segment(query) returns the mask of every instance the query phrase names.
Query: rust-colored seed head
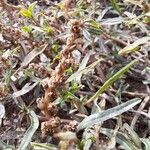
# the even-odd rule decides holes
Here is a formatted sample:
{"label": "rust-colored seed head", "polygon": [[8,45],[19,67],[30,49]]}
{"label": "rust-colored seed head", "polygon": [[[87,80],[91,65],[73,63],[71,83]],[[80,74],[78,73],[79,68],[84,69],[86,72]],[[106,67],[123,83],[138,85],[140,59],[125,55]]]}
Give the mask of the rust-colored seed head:
{"label": "rust-colored seed head", "polygon": [[41,126],[41,130],[43,135],[45,135],[49,133],[50,134],[58,133],[60,130],[60,125],[61,121],[59,117],[53,117],[51,118],[49,119],[51,120],[42,123]]}
{"label": "rust-colored seed head", "polygon": [[[41,129],[43,134],[52,133],[50,134],[57,133],[59,130],[60,132],[60,124],[61,122],[59,117],[54,117],[56,116],[58,111],[57,106],[52,103],[56,98],[58,89],[59,89],[59,85],[62,85],[64,81],[65,73],[66,69],[69,69],[72,65],[74,61],[73,59],[72,52],[76,46],[77,43],[75,43],[76,39],[80,36],[80,28],[82,25],[82,23],[80,21],[76,20],[72,20],[70,21],[71,25],[71,33],[70,37],[67,38],[66,44],[62,50],[60,54],[60,59],[58,64],[51,74],[51,77],[49,78],[45,78],[42,83],[42,85],[45,91],[45,94],[42,99],[38,102],[38,106],[41,110],[43,113],[43,114],[47,116],[49,120],[41,124]],[[68,130],[74,130],[75,125],[74,124],[70,124],[65,128]]]}
{"label": "rust-colored seed head", "polygon": [[58,111],[58,109],[56,105],[52,103],[49,103],[48,106],[48,111],[50,116],[56,116],[56,115]]}

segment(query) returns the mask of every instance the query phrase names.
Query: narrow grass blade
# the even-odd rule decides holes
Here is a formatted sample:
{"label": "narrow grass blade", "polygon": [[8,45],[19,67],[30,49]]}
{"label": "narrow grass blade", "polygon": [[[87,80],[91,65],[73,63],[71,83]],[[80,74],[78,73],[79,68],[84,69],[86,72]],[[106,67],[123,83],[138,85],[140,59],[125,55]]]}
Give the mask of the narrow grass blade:
{"label": "narrow grass blade", "polygon": [[129,53],[135,52],[135,51],[139,50],[139,46],[149,41],[150,41],[150,37],[148,36],[144,37],[143,37],[139,39],[133,43],[128,45],[124,48],[119,51],[118,54],[121,55],[125,55]]}
{"label": "narrow grass blade", "polygon": [[13,93],[13,97],[18,97],[27,93],[31,91],[38,83],[39,82],[35,82],[35,83],[31,85],[31,83],[27,83],[22,89]]}
{"label": "narrow grass blade", "polygon": [[5,107],[1,102],[0,104],[0,126],[1,124],[1,119],[4,118],[6,112]]}
{"label": "narrow grass blade", "polygon": [[85,136],[85,140],[83,150],[90,150],[91,147],[93,142],[92,140],[93,134],[89,132],[86,132]]}
{"label": "narrow grass blade", "polygon": [[46,45],[42,45],[41,47],[33,49],[29,54],[26,55],[28,56],[26,56],[21,64],[21,67],[26,67],[34,58],[40,54],[47,48],[48,44],[44,44]]}
{"label": "narrow grass blade", "polygon": [[[134,145],[128,138],[129,137],[125,136],[127,135],[121,132],[117,132],[117,134],[115,138],[116,138],[116,142],[122,146],[123,146],[125,150],[134,150],[132,149],[137,150],[137,149]],[[100,132],[105,135],[109,137],[109,138],[112,137],[114,131],[111,129],[105,128],[101,128]]]}
{"label": "narrow grass blade", "polygon": [[[93,51],[89,51],[85,56],[80,64],[78,71],[85,69],[90,57],[93,53]],[[76,81],[79,83],[81,79],[82,75],[81,73],[80,76],[79,74],[77,78],[76,76]]]}
{"label": "narrow grass blade", "polygon": [[0,142],[0,150],[15,150],[15,148],[13,146],[9,145],[8,146],[5,142],[1,141]]}
{"label": "narrow grass blade", "polygon": [[141,139],[143,144],[144,144],[144,150],[150,150],[150,139],[146,138],[147,139]]}
{"label": "narrow grass blade", "polygon": [[128,131],[129,135],[128,135],[132,141],[133,141],[135,145],[141,149],[141,141],[139,137],[135,131],[126,123],[124,124],[124,128]]}
{"label": "narrow grass blade", "polygon": [[58,150],[58,149],[55,145],[43,143],[39,143],[31,142],[31,146],[33,146],[34,150]]}
{"label": "narrow grass blade", "polygon": [[134,98],[136,99],[133,99],[117,106],[112,108],[99,113],[93,114],[84,119],[78,126],[77,129],[78,131],[83,129],[87,127],[89,127],[97,123],[100,123],[107,120],[119,115],[127,111],[142,101],[138,98]]}
{"label": "narrow grass blade", "polygon": [[27,148],[31,141],[33,135],[37,129],[39,125],[39,121],[34,111],[30,110],[27,112],[29,112],[29,116],[31,121],[31,125],[30,126],[24,135],[24,136],[18,149],[19,150],[27,150]]}
{"label": "narrow grass blade", "polygon": [[114,9],[120,13],[121,13],[121,10],[118,4],[117,0],[111,0],[111,4],[113,8]]}
{"label": "narrow grass blade", "polygon": [[136,60],[131,61],[128,65],[127,65],[120,70],[114,75],[106,81],[100,89],[85,103],[88,103],[92,101],[93,101],[98,98],[98,96],[104,92],[110,85],[118,79],[126,72],[138,61]]}
{"label": "narrow grass blade", "polygon": [[94,62],[90,65],[81,70],[79,70],[70,76],[66,82],[67,83],[72,81],[77,79],[75,78],[79,78],[77,77],[84,75],[82,74],[86,74],[91,71],[92,71],[95,66],[101,61],[102,61],[102,58],[100,58],[100,59]]}

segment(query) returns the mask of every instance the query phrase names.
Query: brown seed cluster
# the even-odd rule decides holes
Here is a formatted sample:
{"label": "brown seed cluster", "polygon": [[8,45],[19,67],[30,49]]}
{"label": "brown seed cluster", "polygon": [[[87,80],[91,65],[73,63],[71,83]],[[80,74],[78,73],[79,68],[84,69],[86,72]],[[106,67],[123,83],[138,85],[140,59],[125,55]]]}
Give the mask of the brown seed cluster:
{"label": "brown seed cluster", "polygon": [[52,134],[56,133],[60,131],[60,125],[61,121],[59,117],[51,117],[48,121],[42,122],[41,126],[42,134],[45,135],[48,133]]}
{"label": "brown seed cluster", "polygon": [[54,117],[57,114],[51,111],[57,111],[57,108],[53,109],[54,106],[50,104],[52,104],[52,103],[55,99],[57,95],[57,90],[59,85],[61,85],[64,81],[63,79],[65,75],[65,70],[71,67],[74,63],[73,57],[72,56],[72,52],[76,46],[76,42],[75,42],[80,36],[80,28],[82,27],[82,23],[80,21],[74,20],[70,22],[72,26],[71,27],[71,35],[67,39],[65,47],[62,50],[60,56],[60,60],[54,71],[52,72],[51,77],[48,77],[43,80],[43,84],[42,84],[45,91],[45,95],[40,99],[37,102],[38,107],[40,108],[42,113],[48,118],[49,118],[48,121],[42,123],[42,132],[45,133],[48,131],[53,133],[51,129],[53,125],[52,126],[53,122],[54,122],[55,130],[56,131],[56,125],[58,125],[57,127],[60,128],[59,126],[59,122],[58,124],[55,124],[55,121],[49,121],[53,118],[53,120],[57,120],[58,123],[58,117]]}

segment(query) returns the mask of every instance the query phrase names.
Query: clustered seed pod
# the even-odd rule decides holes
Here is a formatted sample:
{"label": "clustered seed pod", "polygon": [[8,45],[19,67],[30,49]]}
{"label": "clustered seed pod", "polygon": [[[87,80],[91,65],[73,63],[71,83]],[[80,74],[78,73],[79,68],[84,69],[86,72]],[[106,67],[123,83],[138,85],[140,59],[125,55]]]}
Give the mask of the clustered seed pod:
{"label": "clustered seed pod", "polygon": [[[76,20],[72,20],[70,21],[71,25],[71,33],[70,37],[67,38],[66,44],[62,50],[60,54],[60,60],[54,71],[52,72],[51,77],[48,77],[43,80],[43,84],[42,84],[45,91],[45,95],[40,99],[37,101],[37,105],[41,110],[41,112],[49,118],[48,121],[42,123],[42,127],[41,129],[43,133],[46,133],[48,131],[51,133],[53,133],[52,126],[50,125],[50,121],[56,114],[57,107],[52,104],[52,102],[56,99],[57,95],[57,90],[56,90],[59,86],[60,85],[64,83],[61,83],[65,81],[63,79],[65,76],[65,70],[70,68],[74,63],[72,62],[74,62],[72,54],[72,52],[76,46],[77,43],[75,43],[76,39],[78,39],[80,36],[80,28],[82,27],[82,23],[80,21]],[[69,126],[65,128],[67,128],[72,131],[71,126]],[[54,109],[54,112],[51,111]],[[55,128],[56,129],[57,129],[56,125]],[[59,125],[58,123],[57,125]],[[58,127],[59,129],[59,126]]]}

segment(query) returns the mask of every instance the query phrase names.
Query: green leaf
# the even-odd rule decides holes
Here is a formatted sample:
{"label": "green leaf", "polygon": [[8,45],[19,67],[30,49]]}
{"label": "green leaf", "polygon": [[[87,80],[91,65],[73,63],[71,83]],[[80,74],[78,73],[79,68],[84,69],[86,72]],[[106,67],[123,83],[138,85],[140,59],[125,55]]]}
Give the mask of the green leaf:
{"label": "green leaf", "polygon": [[146,22],[147,24],[150,23],[150,17],[147,17],[147,16],[143,18],[145,24]]}
{"label": "green leaf", "polygon": [[32,14],[32,12],[26,9],[22,8],[21,8],[20,12],[22,16],[26,17],[30,19],[33,17]]}
{"label": "green leaf", "polygon": [[35,2],[31,4],[28,8],[29,11],[33,13],[33,11],[37,3],[38,2]]}
{"label": "green leaf", "polygon": [[58,51],[60,47],[60,45],[56,43],[54,43],[51,48],[51,50],[55,52],[56,53],[58,53]]}
{"label": "green leaf", "polygon": [[106,81],[100,89],[85,103],[88,103],[98,98],[100,94],[101,94],[114,82],[118,79],[126,72],[138,61],[136,60],[131,61],[128,65],[127,65],[120,70],[114,75]]}
{"label": "green leaf", "polygon": [[10,81],[11,81],[12,69],[8,69],[10,70],[6,70],[5,79],[5,84],[8,85],[9,85]]}
{"label": "green leaf", "polygon": [[88,25],[88,29],[87,27],[88,32],[94,35],[99,35],[103,32],[102,28],[100,24],[93,20],[89,22]]}
{"label": "green leaf", "polygon": [[138,98],[133,99],[131,100],[121,104],[112,108],[99,113],[93,114],[84,119],[77,127],[77,129],[78,131],[91,126],[95,124],[100,123],[107,120],[119,115],[127,111],[132,108],[136,105],[140,103],[142,101]]}
{"label": "green leaf", "polygon": [[111,4],[113,8],[114,9],[120,13],[121,13],[120,7],[119,6],[117,0],[111,0]]}
{"label": "green leaf", "polygon": [[34,9],[37,2],[35,2],[31,4],[28,8],[28,9],[23,8],[22,7],[20,11],[21,15],[30,19],[33,18],[33,9]]}
{"label": "green leaf", "polygon": [[56,54],[58,55],[55,55],[54,59],[53,57],[53,62],[58,61],[56,60],[60,60],[60,53]]}
{"label": "green leaf", "polygon": [[31,124],[27,131],[26,131],[19,147],[18,150],[27,150],[27,148],[31,141],[33,135],[38,128],[39,126],[39,122],[38,118],[35,113],[34,111],[30,110],[28,110],[28,112],[31,122]]}
{"label": "green leaf", "polygon": [[135,52],[135,51],[139,50],[140,47],[139,46],[149,41],[150,40],[150,36],[145,36],[147,37],[143,37],[137,40],[133,43],[127,46],[118,52],[119,55],[125,55],[129,53]]}
{"label": "green leaf", "polygon": [[22,31],[29,33],[31,32],[32,28],[29,26],[24,26],[23,28],[22,26]]}
{"label": "green leaf", "polygon": [[95,20],[91,20],[90,22],[90,26],[97,29],[101,29],[101,27],[100,23],[96,22]]}
{"label": "green leaf", "polygon": [[50,26],[44,26],[43,29],[44,32],[49,33],[53,33],[53,28]]}
{"label": "green leaf", "polygon": [[88,29],[89,33],[91,33],[93,35],[99,35],[103,32],[102,31],[101,29],[98,29],[91,27],[89,28]]}

